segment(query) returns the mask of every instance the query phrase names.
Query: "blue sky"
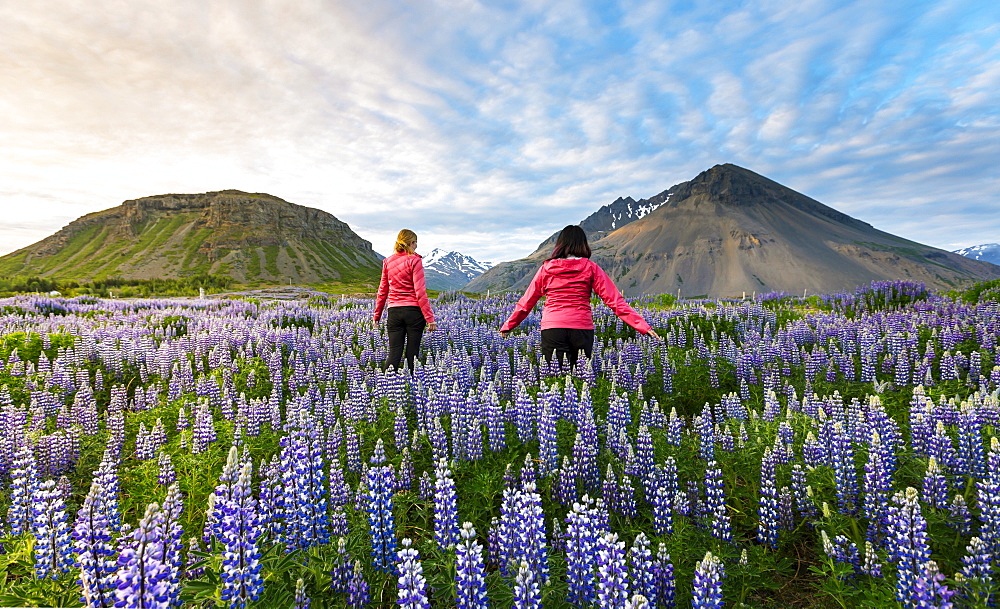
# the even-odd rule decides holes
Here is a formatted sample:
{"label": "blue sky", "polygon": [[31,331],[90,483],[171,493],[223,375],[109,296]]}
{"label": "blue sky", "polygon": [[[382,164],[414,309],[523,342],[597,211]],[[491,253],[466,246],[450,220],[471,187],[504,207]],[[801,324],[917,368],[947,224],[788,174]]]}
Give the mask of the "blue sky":
{"label": "blue sky", "polygon": [[90,0],[11,3],[0,15],[0,192],[5,220],[0,225],[0,254],[26,246],[84,214],[147,195],[234,188],[270,194],[331,212],[386,254],[399,227],[418,231],[421,249],[450,248],[493,262],[524,256],[550,234],[620,196],[650,197],[720,162],[742,165],[886,231],[944,249],[1000,241],[1000,6],[988,1],[656,1],[592,2],[571,0],[366,2],[306,0]]}

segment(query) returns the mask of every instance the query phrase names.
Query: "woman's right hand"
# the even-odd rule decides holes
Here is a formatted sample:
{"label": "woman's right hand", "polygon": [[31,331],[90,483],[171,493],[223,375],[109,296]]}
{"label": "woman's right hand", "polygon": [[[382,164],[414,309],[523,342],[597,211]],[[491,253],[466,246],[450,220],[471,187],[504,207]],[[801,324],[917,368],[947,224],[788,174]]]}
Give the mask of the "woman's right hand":
{"label": "woman's right hand", "polygon": [[427,326],[427,330],[428,332],[432,332],[437,330],[437,326],[436,322],[431,321],[433,322],[428,323]]}
{"label": "woman's right hand", "polygon": [[659,341],[663,341],[664,340],[661,336],[657,334],[655,330],[650,330],[646,335],[650,336]]}

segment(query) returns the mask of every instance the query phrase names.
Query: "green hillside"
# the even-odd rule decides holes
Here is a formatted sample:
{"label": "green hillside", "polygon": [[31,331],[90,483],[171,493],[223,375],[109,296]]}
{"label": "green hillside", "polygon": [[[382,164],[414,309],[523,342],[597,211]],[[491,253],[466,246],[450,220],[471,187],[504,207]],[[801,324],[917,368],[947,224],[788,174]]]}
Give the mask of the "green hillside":
{"label": "green hillside", "polygon": [[227,191],[198,195],[167,195],[127,201],[118,207],[82,217],[46,239],[0,258],[0,277],[35,276],[77,281],[96,281],[114,277],[131,279],[180,278],[209,274],[228,277],[240,283],[361,283],[378,281],[379,259],[368,242],[360,238],[345,224],[326,212],[289,203],[274,196]]}

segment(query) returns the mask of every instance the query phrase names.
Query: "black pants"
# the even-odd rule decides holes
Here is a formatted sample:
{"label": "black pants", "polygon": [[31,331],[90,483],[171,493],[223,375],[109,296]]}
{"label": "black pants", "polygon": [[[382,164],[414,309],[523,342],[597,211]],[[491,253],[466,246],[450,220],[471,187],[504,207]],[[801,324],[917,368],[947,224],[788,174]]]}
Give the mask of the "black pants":
{"label": "black pants", "polygon": [[592,355],[595,333],[593,329],[586,330],[579,329],[553,328],[541,331],[541,352],[547,363],[551,363],[553,352],[555,352],[559,364],[563,366],[564,358],[568,359],[569,366],[574,367],[577,361],[579,352],[581,348],[589,359]]}
{"label": "black pants", "polygon": [[414,365],[414,361],[419,349],[426,322],[420,307],[416,306],[398,306],[388,308],[387,318],[388,354],[386,365],[395,369],[399,369],[403,354],[405,338],[405,353],[408,367],[412,372]]}

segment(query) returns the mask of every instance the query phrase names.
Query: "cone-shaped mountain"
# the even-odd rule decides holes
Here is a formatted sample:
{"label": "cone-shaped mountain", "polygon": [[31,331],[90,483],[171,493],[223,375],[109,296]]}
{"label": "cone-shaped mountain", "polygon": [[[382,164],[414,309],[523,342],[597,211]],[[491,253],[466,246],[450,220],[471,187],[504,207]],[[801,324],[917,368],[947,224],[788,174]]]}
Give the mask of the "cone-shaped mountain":
{"label": "cone-shaped mountain", "polygon": [[[718,165],[637,205],[656,206],[651,212],[612,230],[588,230],[595,258],[628,296],[644,293],[679,293],[683,296],[736,297],[754,292],[825,293],[846,290],[877,280],[904,279],[922,281],[932,288],[945,289],[988,279],[1000,278],[1000,267],[894,236],[746,169],[730,164]],[[498,265],[469,284],[465,290],[524,289],[542,260],[551,254],[552,237],[527,258]]]}

